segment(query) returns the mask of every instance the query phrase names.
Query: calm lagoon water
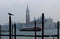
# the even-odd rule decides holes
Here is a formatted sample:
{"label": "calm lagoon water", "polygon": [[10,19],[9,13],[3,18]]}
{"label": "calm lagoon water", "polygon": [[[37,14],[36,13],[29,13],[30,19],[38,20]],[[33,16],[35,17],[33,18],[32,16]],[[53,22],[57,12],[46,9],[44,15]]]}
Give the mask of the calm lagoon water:
{"label": "calm lagoon water", "polygon": [[[57,29],[45,29],[44,32],[45,35],[56,35],[57,34]],[[34,32],[26,31],[24,33],[23,31],[20,31],[17,28],[16,31],[17,33],[16,33],[17,35],[34,35]],[[34,39],[34,37],[23,37],[23,36],[18,36],[16,37],[17,39]],[[8,36],[3,36],[1,37],[2,39],[9,39],[9,37]],[[53,37],[44,37],[44,39],[53,39]],[[37,35],[41,35],[42,31],[37,32]],[[8,34],[8,32],[2,32],[2,34]],[[37,37],[37,39],[41,39],[41,37]],[[57,39],[57,37],[54,37],[55,39]],[[60,29],[59,29],[60,30]],[[59,31],[60,32],[60,31]],[[60,37],[60,36],[59,36]]]}

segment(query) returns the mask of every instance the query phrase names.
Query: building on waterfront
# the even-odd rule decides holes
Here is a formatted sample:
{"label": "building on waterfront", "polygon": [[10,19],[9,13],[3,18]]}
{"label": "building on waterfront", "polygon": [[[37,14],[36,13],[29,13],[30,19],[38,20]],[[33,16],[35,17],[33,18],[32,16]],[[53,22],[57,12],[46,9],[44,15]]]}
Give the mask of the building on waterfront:
{"label": "building on waterfront", "polygon": [[[30,13],[28,5],[27,4],[26,13],[26,23],[20,23],[23,29],[24,28],[26,27],[26,28],[30,27],[28,28],[33,27],[34,27],[34,21],[36,21],[36,26],[42,28],[42,17],[38,17],[38,19],[35,19],[35,17],[33,21],[30,21]],[[44,27],[47,29],[51,28],[49,29],[54,28],[56,28],[56,23],[52,21],[54,20],[50,18],[48,18],[46,19],[45,17],[44,22]]]}

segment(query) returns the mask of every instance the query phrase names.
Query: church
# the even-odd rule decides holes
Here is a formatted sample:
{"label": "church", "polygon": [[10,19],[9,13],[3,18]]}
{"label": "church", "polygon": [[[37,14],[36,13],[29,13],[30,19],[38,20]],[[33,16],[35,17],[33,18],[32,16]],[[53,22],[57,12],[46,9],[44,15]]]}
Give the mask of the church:
{"label": "church", "polygon": [[[36,22],[36,26],[42,28],[42,17],[41,17],[37,19],[36,20],[35,17],[33,21],[30,21],[30,11],[28,6],[27,4],[26,13],[26,23],[20,23],[20,28],[30,28],[34,27],[34,21],[35,19]],[[45,18],[44,24],[45,28],[56,28],[56,23],[53,22],[53,19],[49,18],[47,19]]]}

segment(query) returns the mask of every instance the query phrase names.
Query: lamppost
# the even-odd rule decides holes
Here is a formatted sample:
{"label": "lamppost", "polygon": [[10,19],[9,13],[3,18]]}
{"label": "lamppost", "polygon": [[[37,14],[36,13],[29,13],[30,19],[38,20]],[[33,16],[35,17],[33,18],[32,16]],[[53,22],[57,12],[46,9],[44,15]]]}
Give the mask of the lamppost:
{"label": "lamppost", "polygon": [[8,12],[9,18],[9,39],[11,39],[11,16],[13,16],[13,14],[9,13]]}

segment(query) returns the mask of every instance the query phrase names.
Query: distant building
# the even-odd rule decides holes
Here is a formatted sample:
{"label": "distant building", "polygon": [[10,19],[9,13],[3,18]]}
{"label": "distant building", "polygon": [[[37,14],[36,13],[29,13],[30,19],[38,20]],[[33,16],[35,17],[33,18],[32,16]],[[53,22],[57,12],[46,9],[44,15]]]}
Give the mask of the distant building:
{"label": "distant building", "polygon": [[[42,28],[42,17],[39,18],[35,20],[35,19],[32,21],[30,23],[30,12],[27,4],[26,15],[26,23],[21,23],[22,28],[26,27],[26,28],[30,27],[34,27],[34,20],[36,21],[36,26]],[[50,18],[46,19],[45,17],[44,22],[44,28],[48,29],[51,28],[56,28],[56,23],[53,22],[53,19]]]}
{"label": "distant building", "polygon": [[[52,29],[57,27],[56,24],[56,22],[55,24],[51,18],[47,18],[49,19],[45,19],[44,24],[44,28],[47,29]],[[26,24],[27,23],[23,23],[22,25],[22,28],[31,28],[35,26],[34,24],[34,20],[32,21],[30,22]],[[36,22],[36,26],[42,28],[42,19],[40,18],[41,19],[37,19],[35,20]]]}
{"label": "distant building", "polygon": [[29,23],[30,21],[30,12],[27,4],[26,15],[26,23]]}

